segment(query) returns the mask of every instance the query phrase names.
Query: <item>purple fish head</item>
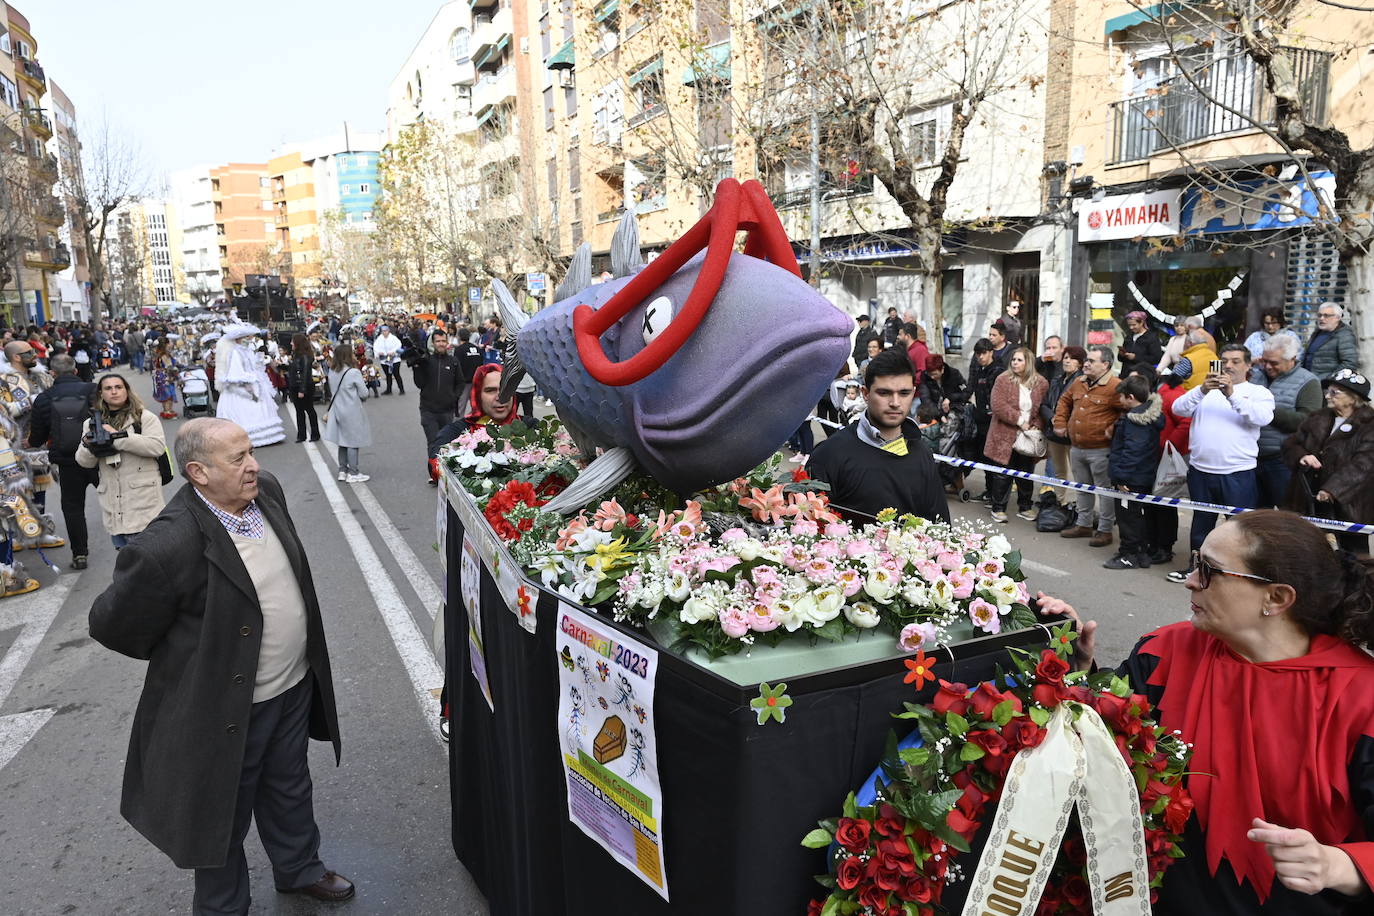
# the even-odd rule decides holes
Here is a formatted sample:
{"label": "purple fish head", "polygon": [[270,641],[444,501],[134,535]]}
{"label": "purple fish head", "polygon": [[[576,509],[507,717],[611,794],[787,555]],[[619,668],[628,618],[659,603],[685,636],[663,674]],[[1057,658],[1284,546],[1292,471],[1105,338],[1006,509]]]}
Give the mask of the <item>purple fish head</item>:
{"label": "purple fish head", "polygon": [[[828,389],[849,354],[853,321],[795,274],[766,261],[736,252],[731,255],[721,287],[697,329],[664,365],[640,381],[624,388],[626,418],[634,431],[628,444],[645,471],[676,492],[689,493],[739,477],[773,454],[802,423]],[[645,348],[675,317],[698,280],[705,254],[694,257],[618,323],[620,334],[605,347],[614,359],[622,362]]]}

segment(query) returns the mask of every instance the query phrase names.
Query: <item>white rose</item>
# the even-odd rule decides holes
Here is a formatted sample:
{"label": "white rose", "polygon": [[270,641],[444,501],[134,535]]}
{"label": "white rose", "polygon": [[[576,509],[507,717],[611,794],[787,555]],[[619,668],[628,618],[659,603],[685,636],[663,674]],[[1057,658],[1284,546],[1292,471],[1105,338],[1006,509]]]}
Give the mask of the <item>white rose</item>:
{"label": "white rose", "polygon": [[999,534],[992,537],[985,543],[984,548],[989,555],[1000,559],[1011,552],[1011,545],[1004,536]]}
{"label": "white rose", "polygon": [[717,612],[712,602],[700,595],[694,595],[686,601],[680,612],[680,618],[683,623],[700,623],[715,620]]}
{"label": "white rose", "polygon": [[913,583],[903,588],[901,594],[904,601],[910,605],[917,607],[923,607],[927,605],[930,600],[927,587]]}
{"label": "white rose", "polygon": [[741,538],[732,545],[733,553],[743,561],[748,562],[752,561],[758,557],[763,549],[762,543],[753,538]]}
{"label": "white rose", "polygon": [[817,611],[815,599],[810,594],[804,594],[789,602],[780,602],[778,606],[787,608],[782,617],[782,622],[788,632],[794,632],[813,619]]}
{"label": "white rose", "polygon": [[864,629],[876,627],[880,621],[879,611],[867,602],[859,602],[854,604],[847,605],[844,609],[844,613],[849,622],[855,626]]}
{"label": "white rose", "polygon": [[814,608],[810,613],[809,622],[815,626],[821,626],[838,616],[844,604],[844,596],[842,591],[832,586],[826,586],[816,589],[811,595]]}
{"label": "white rose", "polygon": [[1009,577],[999,577],[989,588],[990,592],[994,594],[1000,611],[1004,613],[1017,601],[1018,595],[1017,583]]}
{"label": "white rose", "polygon": [[896,586],[890,572],[880,567],[871,572],[865,580],[863,591],[876,601],[883,604],[889,603],[896,592]]}
{"label": "white rose", "polygon": [[783,551],[780,545],[774,544],[768,544],[761,547],[758,555],[777,563],[781,564],[783,560]]}
{"label": "white rose", "polygon": [[937,608],[948,609],[954,604],[954,589],[947,579],[941,578],[928,589],[928,596],[930,605]]}
{"label": "white rose", "polygon": [[474,473],[478,475],[485,475],[490,473],[493,468],[492,462],[486,457],[479,457],[473,466]]}
{"label": "white rose", "polygon": [[513,456],[509,453],[502,451],[493,451],[488,453],[487,458],[493,465],[504,466],[509,464]]}

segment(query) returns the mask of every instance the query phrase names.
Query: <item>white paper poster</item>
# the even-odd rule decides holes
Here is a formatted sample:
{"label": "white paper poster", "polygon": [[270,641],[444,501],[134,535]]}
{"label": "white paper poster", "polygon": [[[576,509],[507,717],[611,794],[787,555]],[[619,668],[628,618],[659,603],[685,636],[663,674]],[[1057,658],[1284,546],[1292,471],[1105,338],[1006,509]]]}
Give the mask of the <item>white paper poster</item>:
{"label": "white paper poster", "polygon": [[494,711],[494,703],[487,670],[480,612],[480,585],[481,561],[473,541],[465,534],[463,540],[460,573],[461,599],[466,612],[470,667],[472,673],[489,707]]}
{"label": "white paper poster", "polygon": [[437,487],[436,530],[436,541],[441,569],[447,572],[447,552],[446,548],[447,534],[447,518],[449,507],[445,480],[441,475]]}
{"label": "white paper poster", "polygon": [[663,800],[658,776],[653,709],[659,653],[566,603],[560,602],[557,618],[556,652],[560,683],[558,727],[570,820],[668,901],[662,844]]}

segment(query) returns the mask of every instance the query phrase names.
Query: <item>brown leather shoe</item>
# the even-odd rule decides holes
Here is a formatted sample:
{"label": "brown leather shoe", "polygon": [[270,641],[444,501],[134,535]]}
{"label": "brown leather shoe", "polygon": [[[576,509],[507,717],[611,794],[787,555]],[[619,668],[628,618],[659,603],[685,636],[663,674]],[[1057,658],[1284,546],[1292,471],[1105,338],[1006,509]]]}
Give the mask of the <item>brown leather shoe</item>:
{"label": "brown leather shoe", "polygon": [[1091,536],[1094,533],[1092,528],[1085,526],[1075,525],[1065,529],[1060,532],[1060,537],[1065,538],[1082,538]]}
{"label": "brown leather shoe", "polygon": [[326,871],[318,881],[310,885],[294,888],[277,888],[278,893],[289,894],[302,894],[326,902],[341,902],[352,898],[355,894],[355,885],[348,879],[331,871]]}
{"label": "brown leather shoe", "polygon": [[1113,536],[1111,532],[1107,531],[1097,531],[1092,537],[1089,543],[1089,547],[1101,547],[1109,545],[1113,543]]}

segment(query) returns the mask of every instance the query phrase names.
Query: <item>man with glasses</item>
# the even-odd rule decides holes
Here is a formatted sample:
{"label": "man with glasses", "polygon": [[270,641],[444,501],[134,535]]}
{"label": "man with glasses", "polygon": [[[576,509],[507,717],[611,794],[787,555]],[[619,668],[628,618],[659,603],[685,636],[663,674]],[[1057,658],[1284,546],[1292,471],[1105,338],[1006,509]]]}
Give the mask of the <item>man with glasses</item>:
{"label": "man with glasses", "polygon": [[[1104,346],[1092,346],[1087,349],[1081,375],[1072,382],[1060,398],[1054,417],[1053,433],[1070,440],[1070,463],[1073,480],[1107,488],[1111,486],[1109,468],[1110,446],[1118,419],[1125,411],[1116,392],[1121,379],[1111,373],[1113,358],[1111,348]],[[1112,528],[1115,518],[1116,499],[1103,495],[1096,496],[1096,513],[1092,496],[1083,494],[1078,497],[1077,524],[1060,532],[1060,536],[1066,538],[1092,537],[1089,543],[1092,547],[1107,546],[1113,542]]]}
{"label": "man with glasses", "polygon": [[[1254,508],[1259,504],[1257,465],[1261,430],[1273,421],[1275,413],[1275,397],[1268,389],[1247,381],[1250,369],[1250,353],[1242,343],[1232,343],[1221,347],[1221,373],[1209,373],[1201,385],[1187,392],[1173,404],[1173,413],[1179,417],[1190,417],[1188,486],[1190,499],[1231,507]],[[1217,513],[1197,510],[1193,514],[1190,535],[1191,548],[1196,552],[1217,523]],[[1190,568],[1168,573],[1169,580],[1181,583],[1187,578]]]}
{"label": "man with glasses", "polygon": [[1338,304],[1327,301],[1319,306],[1317,314],[1317,330],[1313,333],[1302,359],[1302,366],[1320,380],[1325,380],[1342,368],[1359,371],[1361,367],[1357,342],[1352,328],[1343,321],[1344,311]]}
{"label": "man with glasses", "polygon": [[1251,372],[1252,381],[1259,375],[1259,382],[1270,391],[1275,401],[1274,420],[1260,431],[1257,471],[1260,507],[1279,507],[1284,502],[1291,474],[1281,455],[1283,443],[1287,436],[1297,431],[1304,419],[1324,405],[1321,383],[1312,373],[1298,365],[1299,342],[1295,335],[1274,333],[1264,341],[1259,373]]}

